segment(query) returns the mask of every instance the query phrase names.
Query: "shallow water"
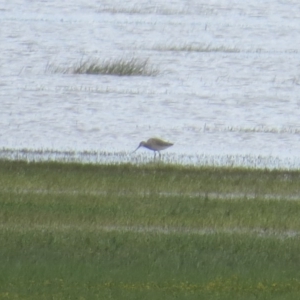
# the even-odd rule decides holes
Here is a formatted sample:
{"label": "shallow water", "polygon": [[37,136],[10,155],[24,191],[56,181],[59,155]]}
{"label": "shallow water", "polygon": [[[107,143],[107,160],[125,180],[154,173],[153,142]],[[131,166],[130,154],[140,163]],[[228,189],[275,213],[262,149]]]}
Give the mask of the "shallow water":
{"label": "shallow water", "polygon": [[[263,166],[295,168],[300,167],[299,144],[300,131],[299,108],[300,75],[299,71],[300,5],[297,1],[254,1],[250,3],[218,1],[173,1],[169,3],[162,1],[84,1],[78,0],[66,5],[60,1],[43,2],[11,1],[0,5],[1,42],[0,47],[0,148],[63,151],[85,151],[98,153],[98,161],[106,160],[107,156],[99,159],[99,153],[108,152],[126,153],[118,156],[121,161],[135,160],[128,153],[136,148],[139,142],[155,135],[172,142],[174,146],[166,151],[172,159],[186,163],[189,159],[205,165],[205,160],[228,164],[228,157],[237,164],[246,164],[241,160],[254,161],[253,166],[257,166],[259,157],[269,158]],[[51,64],[58,67],[72,66],[84,58],[115,59],[128,57],[149,59],[149,64],[159,70],[158,76],[119,76],[55,74],[47,71],[47,65]],[[139,155],[143,155],[147,150],[142,149]]]}

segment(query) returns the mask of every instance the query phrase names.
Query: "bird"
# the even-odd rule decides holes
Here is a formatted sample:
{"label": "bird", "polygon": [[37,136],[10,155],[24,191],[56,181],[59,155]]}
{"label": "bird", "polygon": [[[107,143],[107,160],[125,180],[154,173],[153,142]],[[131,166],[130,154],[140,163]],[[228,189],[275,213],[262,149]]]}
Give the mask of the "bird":
{"label": "bird", "polygon": [[170,143],[162,140],[158,138],[151,138],[147,140],[147,142],[144,141],[140,142],[139,146],[133,152],[137,151],[140,147],[144,147],[150,150],[154,151],[154,153],[158,152],[160,156],[160,151],[168,148],[174,145],[172,144],[174,143]]}

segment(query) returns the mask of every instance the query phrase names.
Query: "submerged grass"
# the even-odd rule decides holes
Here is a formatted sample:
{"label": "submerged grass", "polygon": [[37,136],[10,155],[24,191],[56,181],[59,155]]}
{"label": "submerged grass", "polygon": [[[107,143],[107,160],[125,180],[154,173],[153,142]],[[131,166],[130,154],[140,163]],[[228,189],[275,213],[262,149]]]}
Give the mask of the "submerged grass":
{"label": "submerged grass", "polygon": [[[0,299],[176,299],[298,299],[300,290],[299,265],[300,202],[295,197],[292,202],[290,196],[299,195],[300,171],[254,170],[235,168],[202,168],[155,164],[139,166],[129,165],[104,165],[12,162],[0,160]],[[269,194],[277,194],[278,200],[267,200]],[[234,199],[222,197],[226,194],[236,194]]]}
{"label": "submerged grass", "polygon": [[127,4],[123,7],[104,7],[98,10],[98,13],[103,13],[103,12],[107,13],[116,14],[131,14],[129,15],[136,14],[142,15],[145,14],[166,15],[178,15],[193,14],[194,12],[184,8],[183,9],[173,8],[171,9],[166,7],[158,6],[154,6],[136,5],[138,4],[130,5],[130,6]]}
{"label": "submerged grass", "polygon": [[242,52],[241,50],[235,47],[221,46],[213,46],[209,44],[208,45],[204,44],[183,44],[181,45],[170,45],[158,46],[154,47],[154,50],[163,51],[174,51],[179,52],[177,51],[196,52],[217,52],[234,53],[238,53]]}
{"label": "submerged grass", "polygon": [[124,58],[115,59],[107,60],[94,59],[90,58],[81,61],[69,67],[59,67],[49,64],[45,70],[53,73],[74,74],[106,75],[129,76],[154,76],[158,74],[158,70],[153,67],[149,66],[149,62],[148,59],[143,60],[139,59],[133,57],[128,59]]}
{"label": "submerged grass", "polygon": [[[206,53],[210,52],[231,53],[281,53],[283,52],[278,52],[270,51],[266,49],[259,48],[253,49],[245,49],[236,47],[228,46],[220,45],[222,46],[214,46],[210,44],[194,43],[190,44],[180,44],[178,45],[174,44],[164,45],[159,45],[155,46],[151,49],[161,51],[176,51],[181,52],[179,51],[190,52],[202,52]],[[294,50],[288,50],[287,53],[293,53],[296,51]],[[205,30],[207,30],[207,25],[205,25]],[[292,80],[293,82],[296,80]]]}

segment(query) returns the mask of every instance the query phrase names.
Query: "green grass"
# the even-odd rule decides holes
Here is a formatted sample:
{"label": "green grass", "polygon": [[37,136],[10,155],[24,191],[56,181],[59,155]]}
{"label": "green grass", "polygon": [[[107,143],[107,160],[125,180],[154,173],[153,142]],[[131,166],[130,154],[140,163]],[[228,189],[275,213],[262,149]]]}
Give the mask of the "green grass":
{"label": "green grass", "polygon": [[299,263],[300,203],[297,199],[300,187],[300,171],[261,170],[230,168],[202,168],[157,164],[139,166],[129,165],[102,165],[47,163],[31,163],[0,160],[0,299],[298,299],[300,290]]}
{"label": "green grass", "polygon": [[150,66],[148,59],[138,59],[133,57],[128,59],[124,58],[103,60],[90,58],[83,60],[69,67],[60,67],[49,64],[46,69],[46,71],[54,73],[73,74],[105,75],[130,76],[154,76],[158,74],[158,70]]}

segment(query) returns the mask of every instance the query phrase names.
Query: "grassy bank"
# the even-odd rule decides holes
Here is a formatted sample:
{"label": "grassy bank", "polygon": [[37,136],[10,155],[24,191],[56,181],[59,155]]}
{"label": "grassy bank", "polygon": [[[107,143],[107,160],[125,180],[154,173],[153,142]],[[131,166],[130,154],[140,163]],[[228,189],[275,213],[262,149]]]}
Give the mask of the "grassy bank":
{"label": "grassy bank", "polygon": [[257,170],[225,168],[201,168],[155,164],[141,166],[125,165],[95,165],[48,163],[33,163],[0,161],[0,299],[211,299],[298,299],[300,288],[299,256],[300,204],[298,198],[300,187],[300,172]]}

